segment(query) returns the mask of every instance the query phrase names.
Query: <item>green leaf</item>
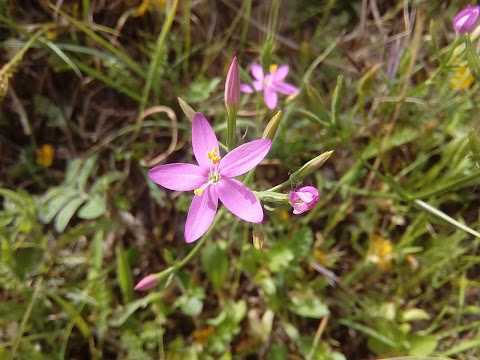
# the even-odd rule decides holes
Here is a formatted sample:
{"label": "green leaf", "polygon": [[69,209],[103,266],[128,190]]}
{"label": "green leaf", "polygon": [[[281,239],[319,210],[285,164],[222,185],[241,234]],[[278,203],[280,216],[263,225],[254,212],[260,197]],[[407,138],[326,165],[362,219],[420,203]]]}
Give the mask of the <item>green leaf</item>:
{"label": "green leaf", "polygon": [[412,334],[409,338],[410,343],[410,347],[408,351],[408,355],[413,356],[428,356],[432,354],[436,349],[438,344],[438,338],[434,335],[429,335],[423,336]]}
{"label": "green leaf", "polygon": [[68,162],[65,178],[65,184],[74,186],[73,185],[76,181],[78,173],[82,164],[82,160],[77,158],[72,160]]}
{"label": "green leaf", "polygon": [[304,227],[296,232],[292,240],[291,245],[295,258],[295,262],[299,262],[306,258],[312,251],[312,247],[314,236],[312,229],[309,227]]}
{"label": "green leaf", "polygon": [[105,213],[106,209],[106,199],[97,193],[92,196],[92,198],[80,208],[77,215],[83,219],[93,219],[97,218]]}
{"label": "green leaf", "polygon": [[132,314],[140,308],[144,308],[151,303],[156,302],[161,302],[163,294],[158,292],[153,292],[142,298],[138,300],[134,301],[130,303],[115,314],[115,316],[111,319],[110,324],[113,327],[119,327],[125,323]]}
{"label": "green leaf", "polygon": [[337,116],[339,112],[341,105],[341,101],[343,90],[343,76],[339,75],[337,81],[337,86],[336,86],[332,97],[331,118],[332,123],[334,124],[338,121]]}
{"label": "green leaf", "polygon": [[201,260],[202,266],[205,272],[207,277],[215,289],[219,289],[223,285],[228,274],[228,259],[225,253],[217,244],[213,243],[208,243],[204,248],[202,253]]}
{"label": "green leaf", "polygon": [[480,167],[480,141],[475,134],[476,133],[472,130],[470,130],[468,135],[469,139],[469,143],[470,149],[477,164],[477,167]]}
{"label": "green leaf", "polygon": [[94,168],[97,163],[97,157],[95,156],[91,156],[84,161],[77,176],[76,177],[76,184],[78,188],[79,189],[83,191],[84,190],[87,183],[88,179],[94,170]]}
{"label": "green leaf", "polygon": [[189,297],[186,301],[181,304],[181,309],[184,314],[190,316],[195,316],[200,315],[203,309],[203,302],[200,298],[196,297]]}
{"label": "green leaf", "polygon": [[267,360],[288,360],[288,353],[287,349],[283,346],[278,344],[272,344],[269,351],[267,358]]}
{"label": "green leaf", "polygon": [[185,96],[185,101],[189,103],[193,103],[195,104],[203,102],[207,100],[220,82],[222,78],[218,77],[215,77],[211,79],[206,78],[203,74],[198,75],[190,85],[188,90]]}
{"label": "green leaf", "polygon": [[61,297],[54,293],[49,293],[49,297],[59,304],[63,309],[71,318],[75,325],[81,333],[85,338],[90,338],[90,330],[88,325],[78,311],[68,302],[62,299]]}
{"label": "green leaf", "polygon": [[85,198],[77,197],[69,202],[58,214],[55,219],[54,227],[58,233],[62,233],[65,229],[71,219],[73,215],[78,209],[85,201]]}
{"label": "green leaf", "polygon": [[470,38],[470,34],[465,34],[465,36],[466,54],[468,65],[468,66],[473,77],[476,81],[478,83],[480,83],[480,59],[478,54],[474,49],[471,42]]}
{"label": "green leaf", "polygon": [[124,304],[130,303],[133,299],[133,279],[130,266],[128,259],[127,253],[120,245],[116,247],[117,273],[118,281],[121,291],[123,298]]}
{"label": "green leaf", "polygon": [[302,297],[293,297],[290,306],[290,310],[296,314],[302,317],[319,319],[329,314],[329,311],[327,305],[317,298],[312,296],[306,296]]}
{"label": "green leaf", "polygon": [[[59,188],[59,192],[47,202],[42,201],[43,206],[46,210],[39,213],[40,220],[44,223],[48,223],[70,202],[75,198],[79,198],[80,194],[72,188],[67,187],[65,188]],[[47,195],[51,195],[48,192]]]}
{"label": "green leaf", "polygon": [[271,272],[277,272],[283,269],[287,269],[292,261],[293,261],[295,257],[294,253],[292,249],[286,245],[282,243],[278,243],[273,245],[268,251],[267,255],[269,260],[267,264]]}
{"label": "green leaf", "polygon": [[44,254],[44,250],[38,247],[21,247],[16,250],[15,255],[15,260],[17,273],[23,276],[33,273],[37,272],[43,260]]}

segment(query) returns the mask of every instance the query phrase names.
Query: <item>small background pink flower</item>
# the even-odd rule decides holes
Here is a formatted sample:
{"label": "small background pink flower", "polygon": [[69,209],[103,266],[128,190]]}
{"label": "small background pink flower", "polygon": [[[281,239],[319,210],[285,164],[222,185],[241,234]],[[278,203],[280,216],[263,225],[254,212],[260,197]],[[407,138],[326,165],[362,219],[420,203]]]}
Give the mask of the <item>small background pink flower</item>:
{"label": "small background pink flower", "polygon": [[291,192],[289,198],[289,202],[293,208],[293,213],[296,215],[303,214],[301,213],[311,210],[315,206],[318,201],[318,197],[319,193],[315,187],[309,186],[305,186],[294,192]]}
{"label": "small background pink flower", "polygon": [[[271,64],[269,73],[265,75],[262,68],[258,63],[253,63],[251,68],[251,72],[254,78],[252,82],[254,89],[258,92],[263,90],[265,103],[269,109],[274,109],[278,103],[278,93],[286,95],[292,95],[298,93],[299,89],[296,87],[283,81],[289,72],[289,67],[286,65],[279,66]],[[241,83],[240,90],[245,93],[253,93],[254,91],[249,85]]]}

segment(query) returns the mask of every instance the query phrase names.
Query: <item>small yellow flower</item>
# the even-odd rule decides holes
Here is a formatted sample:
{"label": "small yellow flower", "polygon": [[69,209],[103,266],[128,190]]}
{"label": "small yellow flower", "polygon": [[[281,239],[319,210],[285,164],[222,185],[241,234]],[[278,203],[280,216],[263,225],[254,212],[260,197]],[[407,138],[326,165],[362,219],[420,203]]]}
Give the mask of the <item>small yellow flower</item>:
{"label": "small yellow flower", "polygon": [[55,156],[55,150],[53,146],[49,144],[43,144],[36,152],[36,163],[41,166],[45,168],[49,168],[52,164]]}
{"label": "small yellow flower", "polygon": [[322,251],[317,249],[317,250],[314,251],[314,256],[318,263],[322,265],[327,266],[327,255],[323,252]]}
{"label": "small yellow flower", "polygon": [[281,220],[283,221],[287,221],[289,218],[289,214],[286,210],[282,210],[280,214]]}
{"label": "small yellow flower", "polygon": [[393,260],[395,256],[393,246],[390,240],[384,239],[383,237],[376,235],[372,241],[367,256],[367,261],[369,261],[376,264],[379,269],[383,271],[390,271],[393,266]]}
{"label": "small yellow flower", "polygon": [[466,66],[460,66],[456,68],[452,78],[451,77],[450,83],[451,89],[456,91],[461,90],[468,90],[474,81],[474,79],[470,72],[469,68]]}
{"label": "small yellow flower", "polygon": [[56,40],[57,38],[57,32],[53,30],[50,30],[45,32],[45,38],[48,40]]}

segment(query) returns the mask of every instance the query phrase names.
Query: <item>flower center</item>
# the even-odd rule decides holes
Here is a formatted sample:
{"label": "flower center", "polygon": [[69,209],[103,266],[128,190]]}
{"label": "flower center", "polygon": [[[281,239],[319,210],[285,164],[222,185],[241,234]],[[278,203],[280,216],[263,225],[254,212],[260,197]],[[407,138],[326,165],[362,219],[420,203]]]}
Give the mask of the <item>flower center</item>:
{"label": "flower center", "polygon": [[276,64],[271,64],[269,67],[269,71],[272,75],[278,68],[278,65]]}
{"label": "flower center", "polygon": [[195,195],[201,196],[204,190],[208,188],[211,184],[215,184],[216,183],[221,179],[220,175],[218,171],[218,164],[222,158],[217,154],[217,150],[215,145],[212,150],[213,151],[207,151],[207,157],[211,160],[212,164],[211,168],[210,166],[210,171],[208,175],[208,181],[199,188],[195,189],[194,192]]}

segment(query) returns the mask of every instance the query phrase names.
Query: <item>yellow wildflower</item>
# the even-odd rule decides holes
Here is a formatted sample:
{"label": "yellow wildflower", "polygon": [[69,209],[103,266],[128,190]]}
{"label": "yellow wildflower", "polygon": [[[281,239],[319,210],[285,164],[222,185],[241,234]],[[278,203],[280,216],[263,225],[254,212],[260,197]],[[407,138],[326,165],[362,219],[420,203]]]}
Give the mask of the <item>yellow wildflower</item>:
{"label": "yellow wildflower", "polygon": [[450,83],[451,89],[456,91],[461,90],[468,90],[474,81],[474,79],[470,72],[469,68],[466,66],[460,66],[456,68],[452,78],[451,77]]}
{"label": "yellow wildflower", "polygon": [[281,220],[283,221],[287,221],[289,218],[289,214],[286,210],[282,210],[280,214]]}
{"label": "yellow wildflower", "polygon": [[393,260],[395,256],[393,246],[390,240],[384,239],[383,237],[376,235],[372,241],[370,247],[366,260],[376,264],[379,269],[383,271],[390,271],[393,266]]}
{"label": "yellow wildflower", "polygon": [[55,156],[55,150],[53,146],[49,144],[43,144],[36,152],[36,163],[41,166],[45,168],[49,168],[52,164]]}

